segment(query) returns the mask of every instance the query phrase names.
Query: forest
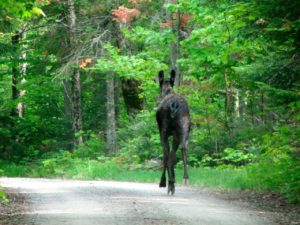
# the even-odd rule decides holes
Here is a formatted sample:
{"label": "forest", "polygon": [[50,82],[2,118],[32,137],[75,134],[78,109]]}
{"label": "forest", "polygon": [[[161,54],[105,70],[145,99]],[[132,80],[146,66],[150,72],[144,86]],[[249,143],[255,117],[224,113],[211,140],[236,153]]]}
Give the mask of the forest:
{"label": "forest", "polygon": [[[192,124],[188,148],[188,161],[191,184],[219,188],[277,192],[292,203],[300,203],[300,21],[300,1],[291,0],[66,0],[0,0],[0,176],[41,177],[58,177],[80,179],[108,179],[132,181],[158,182],[161,173],[163,153],[155,115],[159,100],[158,72],[164,70],[167,77],[172,68],[177,72],[174,91],[185,99],[189,103]],[[183,168],[180,151],[178,151],[176,169],[176,182],[181,183]]]}

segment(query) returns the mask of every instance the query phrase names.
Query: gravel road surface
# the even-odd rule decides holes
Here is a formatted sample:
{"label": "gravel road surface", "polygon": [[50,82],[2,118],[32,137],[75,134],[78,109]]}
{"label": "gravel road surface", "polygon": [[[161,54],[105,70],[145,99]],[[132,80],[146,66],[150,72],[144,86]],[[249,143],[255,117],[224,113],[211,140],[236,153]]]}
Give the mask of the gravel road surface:
{"label": "gravel road surface", "polygon": [[10,188],[16,192],[25,194],[28,201],[28,205],[23,213],[16,215],[18,218],[18,224],[35,225],[95,225],[100,224],[111,225],[145,225],[149,224],[156,225],[180,224],[195,225],[269,225],[276,224],[270,220],[272,216],[265,212],[255,211],[246,207],[237,205],[232,202],[219,199],[196,188],[190,187],[177,186],[175,196],[168,196],[166,189],[162,189],[158,188],[158,184],[148,183],[117,182],[109,181],[82,181],[50,179],[5,178],[0,178],[0,184],[4,187]]}

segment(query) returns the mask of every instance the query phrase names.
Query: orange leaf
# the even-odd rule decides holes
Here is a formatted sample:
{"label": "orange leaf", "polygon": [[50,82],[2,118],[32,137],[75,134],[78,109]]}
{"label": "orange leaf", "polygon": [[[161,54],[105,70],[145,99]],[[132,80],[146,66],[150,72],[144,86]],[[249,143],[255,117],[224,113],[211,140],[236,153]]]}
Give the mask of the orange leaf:
{"label": "orange leaf", "polygon": [[112,14],[113,14],[115,18],[112,20],[123,23],[127,23],[131,22],[132,18],[137,17],[139,17],[140,13],[140,11],[139,10],[134,8],[132,9],[122,6],[121,5],[118,9],[112,10]]}
{"label": "orange leaf", "polygon": [[159,25],[163,28],[167,28],[173,25],[173,21],[171,20],[168,21],[164,23],[162,23]]}
{"label": "orange leaf", "polygon": [[91,63],[92,65],[92,58],[88,58],[81,60],[79,64],[79,66],[81,69],[86,67],[90,65]]}

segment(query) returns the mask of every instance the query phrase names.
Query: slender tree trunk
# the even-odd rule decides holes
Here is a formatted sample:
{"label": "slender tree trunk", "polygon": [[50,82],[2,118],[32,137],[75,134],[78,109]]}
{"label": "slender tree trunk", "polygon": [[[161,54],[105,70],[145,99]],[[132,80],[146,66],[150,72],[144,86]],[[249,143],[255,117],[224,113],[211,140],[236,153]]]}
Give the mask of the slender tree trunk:
{"label": "slender tree trunk", "polygon": [[242,115],[243,120],[246,120],[246,118],[248,106],[249,91],[246,90],[244,93],[242,100],[243,104],[242,111],[241,117]]}
{"label": "slender tree trunk", "polygon": [[218,152],[219,148],[218,147],[218,134],[216,134],[215,137],[215,152]]}
{"label": "slender tree trunk", "polygon": [[72,115],[72,101],[70,95],[70,82],[67,82],[69,81],[65,79],[63,80],[62,81],[63,90],[64,98],[64,110],[65,118],[67,121],[71,121]]}
{"label": "slender tree trunk", "polygon": [[[20,57],[23,61],[21,65],[20,71],[20,75],[21,83],[25,83],[26,82],[26,78],[28,63],[26,62],[27,60],[27,56],[26,51],[22,50],[21,55],[21,57]],[[18,110],[19,117],[24,117],[25,109],[25,103],[23,102],[19,102],[17,106]],[[19,98],[22,98],[25,94],[25,90],[20,90],[19,93]],[[26,39],[26,35],[27,36],[25,31],[23,31],[21,37],[22,40]],[[24,50],[26,46],[24,45],[22,45],[22,47]]]}
{"label": "slender tree trunk", "polygon": [[[18,89],[17,91],[17,87],[19,75],[18,63],[17,65],[13,65],[12,70],[12,100],[16,100],[19,96]],[[12,45],[14,46],[15,50],[17,50],[17,46],[15,45],[18,45],[20,40],[20,35],[18,32],[16,35],[12,36]],[[13,108],[11,111],[11,116],[15,116],[18,115],[18,111],[17,108]]]}
{"label": "slender tree trunk", "polygon": [[[19,90],[17,89],[17,85],[21,82],[25,82],[25,79],[27,67],[28,64],[25,62],[26,58],[26,53],[23,51],[21,54],[16,56],[16,59],[20,59],[24,61],[22,64],[17,63],[19,64],[13,66],[12,69],[12,100],[16,100],[21,97],[24,96],[25,92],[24,90]],[[25,117],[24,116],[24,110],[25,106],[23,102],[19,102],[16,107],[16,108],[12,109],[11,114],[13,116]],[[21,40],[25,38],[26,33],[17,32],[12,38],[12,44],[15,48],[16,52],[19,48],[19,46],[17,46],[20,42]]]}
{"label": "slender tree trunk", "polygon": [[254,119],[254,95],[255,97],[254,93],[251,92],[250,97],[250,105],[251,115],[252,127],[254,127],[255,120]]}
{"label": "slender tree trunk", "polygon": [[[75,138],[75,144],[81,144],[83,141],[83,137],[84,136],[80,135],[76,138],[76,134],[82,131],[82,123],[81,94],[80,73],[78,66],[78,60],[76,56],[75,56],[73,60],[74,60],[75,67],[71,68],[72,72],[71,77],[71,83],[72,112],[72,125]],[[75,12],[74,1],[72,0],[68,0],[68,17],[69,39],[70,50],[76,48],[76,16]]]}
{"label": "slender tree trunk", "polygon": [[237,89],[235,89],[235,97],[234,95],[235,99],[235,106],[234,110],[235,112],[236,118],[240,118],[240,103],[239,94],[239,90]]}
{"label": "slender tree trunk", "polygon": [[[78,132],[82,131],[83,124],[82,123],[82,118],[81,99],[81,90],[80,77],[80,73],[79,69],[75,68],[74,69],[72,77],[72,112],[73,114],[72,119],[72,123],[73,129],[75,136]],[[76,142],[79,144],[83,143],[83,137],[84,136],[80,135],[76,138]]]}
{"label": "slender tree trunk", "polygon": [[264,93],[265,92],[261,91],[260,100],[261,102],[260,103],[261,117],[261,122],[264,127],[265,123],[265,121],[264,117],[265,111],[264,107],[265,109],[264,104],[265,104],[264,101]]}
{"label": "slender tree trunk", "polygon": [[133,79],[123,79],[121,80],[122,84],[122,91],[126,108],[127,110],[128,115],[134,116],[135,115],[140,111],[143,109],[144,103],[144,99],[140,97],[140,94],[142,93],[142,89],[141,91],[140,86],[141,82],[137,80]]}
{"label": "slender tree trunk", "polygon": [[[172,31],[175,37],[176,37],[176,41],[171,42],[170,45],[170,65],[172,69],[176,70],[176,75],[175,84],[176,86],[180,86],[182,79],[182,77],[180,67],[178,63],[178,59],[180,58],[180,40],[181,42],[180,33],[181,15],[179,11],[178,14],[177,12],[175,20],[173,17],[167,10],[166,13],[167,21],[172,21]],[[166,0],[166,4],[177,4],[177,0],[175,3],[173,0]]]}
{"label": "slender tree trunk", "polygon": [[228,81],[227,71],[225,68],[224,75],[224,79],[225,95],[225,126],[227,130],[229,135],[231,135],[230,119],[231,115],[230,110],[231,103],[231,99]]}
{"label": "slender tree trunk", "polygon": [[107,85],[107,123],[106,142],[107,146],[106,147],[107,154],[111,154],[116,152],[116,131],[115,102],[115,98],[114,81],[114,77],[112,73],[108,73],[106,81]]}
{"label": "slender tree trunk", "polygon": [[181,17],[181,13],[179,10],[177,14],[176,25],[176,30],[175,28],[174,32],[176,35],[176,64],[177,80],[175,80],[177,86],[180,86],[183,79],[181,71],[180,64],[178,63],[178,59],[180,59],[180,51],[181,53],[180,46],[181,36],[180,31]]}
{"label": "slender tree trunk", "polygon": [[[68,143],[66,147],[67,149],[72,150],[74,147],[74,143],[76,143],[76,139],[74,137],[74,133],[72,125],[73,124],[72,115],[73,117],[72,108],[72,88],[71,79],[66,78],[62,78],[61,85],[63,94],[64,102],[64,123],[65,135],[67,143]],[[58,40],[60,43],[59,48],[60,46],[61,50],[58,54],[58,58],[60,59],[60,64],[65,65],[63,64],[67,64],[68,61],[71,54],[72,48],[71,50],[70,36],[69,38],[70,33],[68,25],[63,27],[57,28],[57,32],[62,33],[64,33],[63,37],[60,37],[60,40]],[[59,20],[61,20],[63,24],[68,24],[69,22],[69,10],[67,6],[66,9],[60,11]]]}
{"label": "slender tree trunk", "polygon": [[[73,138],[72,119],[72,100],[70,94],[71,92],[70,87],[71,89],[71,84],[69,80],[63,79],[62,82],[63,91],[64,99],[64,122],[66,131],[67,131],[65,135],[70,142],[67,143],[69,143],[67,147],[67,149],[72,150],[73,146],[73,144],[72,143],[74,141]],[[71,141],[72,139],[72,142]]]}
{"label": "slender tree trunk", "polygon": [[[205,110],[205,117],[207,118],[206,123],[208,134],[210,141],[212,142],[214,141],[213,138],[211,130],[210,122],[209,117],[209,113],[207,107]],[[208,104],[211,104],[212,100],[210,96],[208,99]],[[209,152],[211,153],[214,151],[212,151],[213,149],[211,148]]]}
{"label": "slender tree trunk", "polygon": [[[140,97],[141,92],[142,94],[142,89],[140,88],[141,82],[138,80],[132,78],[128,79],[124,78],[121,78],[121,81],[122,85],[121,84],[122,92],[123,96],[128,115],[134,116],[135,115],[144,108],[144,99]],[[123,34],[122,35],[122,31],[124,24],[120,23],[117,29],[118,45],[122,52],[127,52],[125,53],[130,54],[130,49],[127,45],[126,40]]]}

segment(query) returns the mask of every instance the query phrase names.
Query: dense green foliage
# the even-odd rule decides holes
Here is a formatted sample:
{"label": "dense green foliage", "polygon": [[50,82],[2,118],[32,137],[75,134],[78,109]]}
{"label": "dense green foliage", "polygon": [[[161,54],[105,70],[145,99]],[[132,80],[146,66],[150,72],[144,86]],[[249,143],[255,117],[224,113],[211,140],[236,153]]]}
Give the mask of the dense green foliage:
{"label": "dense green foliage", "polygon": [[[180,52],[177,62],[183,78],[180,85],[174,89],[189,102],[193,125],[190,139],[188,160],[190,166],[192,183],[213,186],[280,192],[292,202],[300,202],[300,113],[299,87],[300,75],[300,2],[290,0],[237,0],[179,0],[172,4],[165,4],[163,0],[141,1],[120,0],[109,2],[102,0],[76,0],[75,5],[77,17],[77,48],[69,50],[68,30],[65,26],[68,12],[66,3],[58,1],[28,1],[14,0],[14,5],[9,1],[0,1],[0,158],[0,172],[8,176],[59,176],[71,178],[93,179],[97,178],[144,181],[157,181],[159,177],[160,162],[162,153],[155,117],[159,91],[158,85],[155,81],[158,71],[170,69],[170,53],[171,43],[178,41]],[[74,136],[84,136],[85,142],[79,145],[74,144],[69,107],[71,103],[67,96],[71,91],[70,68],[80,67],[83,130]],[[106,78],[115,74],[115,101],[117,144],[117,153],[109,155],[106,148],[107,106]],[[143,109],[134,115],[128,113],[125,97],[122,93],[122,81],[131,79],[138,80],[139,98],[143,99]],[[175,18],[178,13],[182,14],[180,30],[176,33],[164,14],[171,14]],[[24,96],[12,97],[12,77],[17,74],[16,88],[25,92]],[[24,116],[20,117],[13,113],[19,102],[25,105]],[[122,5],[136,10],[127,15],[115,10]],[[177,180],[181,177],[181,155],[178,151]],[[24,34],[17,43],[13,43],[12,38],[19,32]],[[81,65],[76,65],[71,59],[76,55]]]}

